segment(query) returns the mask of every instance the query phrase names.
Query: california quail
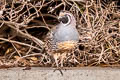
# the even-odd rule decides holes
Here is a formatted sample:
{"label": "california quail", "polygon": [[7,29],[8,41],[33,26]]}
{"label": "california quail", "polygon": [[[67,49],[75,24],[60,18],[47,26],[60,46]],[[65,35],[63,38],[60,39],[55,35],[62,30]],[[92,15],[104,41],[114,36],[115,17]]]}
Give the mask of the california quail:
{"label": "california quail", "polygon": [[76,28],[76,20],[72,13],[71,13],[67,11],[61,11],[59,15],[58,19],[60,23],[55,27],[56,28],[52,30],[50,34],[50,45],[49,50],[50,48],[50,54],[52,54],[52,55],[55,60],[57,67],[59,67],[58,60],[59,58],[61,62],[61,67],[63,67],[63,60],[67,53],[74,49],[77,45],[77,43],[79,40],[79,34]]}

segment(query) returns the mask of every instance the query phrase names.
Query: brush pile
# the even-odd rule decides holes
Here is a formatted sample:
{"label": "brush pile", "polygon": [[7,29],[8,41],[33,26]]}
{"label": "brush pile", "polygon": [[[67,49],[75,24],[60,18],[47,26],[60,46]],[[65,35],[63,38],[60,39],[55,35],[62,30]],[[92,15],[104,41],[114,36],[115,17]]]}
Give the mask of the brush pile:
{"label": "brush pile", "polygon": [[0,68],[12,67],[17,66],[30,66],[51,67],[55,67],[55,62],[52,62],[52,59],[47,52],[46,45],[47,47],[45,39],[48,32],[57,24],[58,24],[57,15],[58,17],[60,11],[63,10],[69,11],[73,13],[76,18],[77,22],[77,28],[79,32],[80,36],[79,47],[75,50],[73,54],[68,57],[64,62],[64,66],[67,67],[71,67],[92,66],[120,66],[120,8],[119,1],[105,0],[0,0]]}

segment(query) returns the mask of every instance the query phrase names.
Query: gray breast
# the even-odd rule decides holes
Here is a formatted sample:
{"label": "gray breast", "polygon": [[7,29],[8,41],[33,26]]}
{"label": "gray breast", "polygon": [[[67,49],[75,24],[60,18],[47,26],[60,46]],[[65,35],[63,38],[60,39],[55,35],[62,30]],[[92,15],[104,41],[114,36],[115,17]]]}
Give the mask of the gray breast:
{"label": "gray breast", "polygon": [[[79,36],[78,32],[76,28],[71,26],[62,26],[64,25],[60,26],[62,25],[57,25],[58,28],[56,29],[53,34],[54,40],[56,42],[70,41],[72,40],[73,41],[79,41]],[[60,27],[58,27],[58,26],[59,26]]]}

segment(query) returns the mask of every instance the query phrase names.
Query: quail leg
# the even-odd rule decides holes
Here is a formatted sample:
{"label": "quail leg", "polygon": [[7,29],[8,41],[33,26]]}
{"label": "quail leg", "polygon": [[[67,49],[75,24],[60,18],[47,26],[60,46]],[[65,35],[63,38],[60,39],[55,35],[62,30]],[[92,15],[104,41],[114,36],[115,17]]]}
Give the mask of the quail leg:
{"label": "quail leg", "polygon": [[58,60],[59,59],[55,58],[55,62],[57,67],[59,67]]}
{"label": "quail leg", "polygon": [[61,67],[64,67],[64,60],[66,56],[66,53],[63,53],[61,56],[61,61],[60,59]]}
{"label": "quail leg", "polygon": [[58,61],[59,55],[57,52],[55,55],[54,53],[54,59],[57,67],[59,67]]}
{"label": "quail leg", "polygon": [[62,68],[63,66],[63,58],[62,56],[60,62]]}

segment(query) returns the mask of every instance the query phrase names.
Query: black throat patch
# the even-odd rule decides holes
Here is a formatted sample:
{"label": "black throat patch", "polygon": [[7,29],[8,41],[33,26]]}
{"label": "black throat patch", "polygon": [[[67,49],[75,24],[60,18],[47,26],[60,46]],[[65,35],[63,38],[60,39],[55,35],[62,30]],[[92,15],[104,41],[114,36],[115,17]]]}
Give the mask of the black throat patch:
{"label": "black throat patch", "polygon": [[59,17],[59,21],[63,23],[63,24],[67,24],[69,21],[68,15],[66,15],[64,16],[60,18]]}

